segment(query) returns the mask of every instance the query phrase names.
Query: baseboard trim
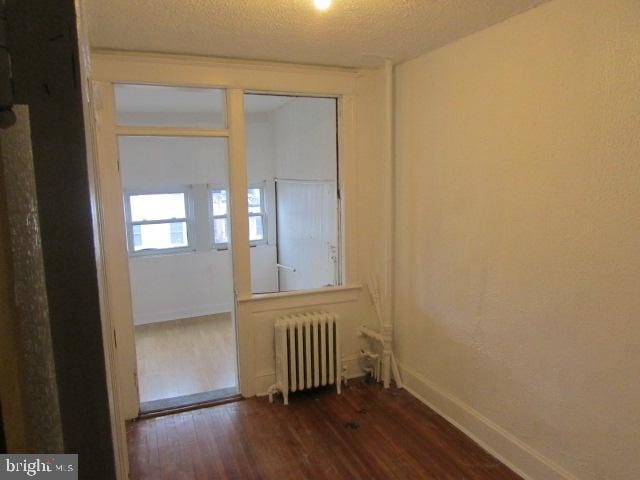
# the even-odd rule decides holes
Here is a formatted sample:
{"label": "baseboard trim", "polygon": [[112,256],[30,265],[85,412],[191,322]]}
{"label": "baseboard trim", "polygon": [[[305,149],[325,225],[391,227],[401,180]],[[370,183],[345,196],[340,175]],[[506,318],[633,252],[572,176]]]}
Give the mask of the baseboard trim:
{"label": "baseboard trim", "polygon": [[411,394],[436,412],[471,438],[483,448],[526,480],[579,480],[575,476],[554,463],[501,427],[485,417],[468,405],[448,393],[421,375],[404,365],[399,364],[403,382],[403,387]]}

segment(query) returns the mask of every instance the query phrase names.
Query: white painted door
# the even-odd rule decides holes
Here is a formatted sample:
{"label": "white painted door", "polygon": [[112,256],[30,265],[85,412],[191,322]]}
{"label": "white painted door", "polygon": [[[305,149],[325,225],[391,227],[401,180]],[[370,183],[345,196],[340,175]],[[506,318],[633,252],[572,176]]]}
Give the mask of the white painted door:
{"label": "white painted door", "polygon": [[336,182],[285,180],[277,180],[277,216],[279,280],[281,291],[303,290],[337,285],[338,250],[337,237],[337,205]]}

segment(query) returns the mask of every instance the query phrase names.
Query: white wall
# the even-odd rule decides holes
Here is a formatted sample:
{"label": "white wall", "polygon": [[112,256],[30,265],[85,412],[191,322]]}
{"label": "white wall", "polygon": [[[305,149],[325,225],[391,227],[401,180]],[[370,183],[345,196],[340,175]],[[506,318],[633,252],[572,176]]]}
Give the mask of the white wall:
{"label": "white wall", "polygon": [[298,97],[292,99],[274,113],[275,135],[276,173],[278,178],[305,180],[337,180],[336,123],[336,102],[332,99],[326,99]]}
{"label": "white wall", "polygon": [[489,447],[533,479],[565,478],[630,480],[640,478],[640,217],[640,3],[636,0],[556,0],[396,67],[396,110],[396,347],[407,385]]}
{"label": "white wall", "polygon": [[[208,210],[196,211],[196,231],[191,233],[195,238],[196,252],[188,253],[129,257],[129,261],[134,319],[135,325],[230,311],[233,307],[233,282],[230,250],[213,250],[209,246],[209,233]],[[194,185],[194,195],[204,196],[198,204],[206,205],[206,184],[227,186],[227,139],[120,137],[120,155],[121,175],[124,190],[163,188],[168,185]],[[275,264],[275,245],[267,245],[251,248],[252,263],[257,266],[251,270],[256,291],[274,291],[277,287]],[[273,203],[273,163],[268,140],[262,134],[255,137],[250,135],[248,149],[266,155],[267,161],[256,162],[260,165],[250,179],[250,183],[265,183],[268,205]],[[268,231],[275,230],[275,223]]]}
{"label": "white wall", "polygon": [[[277,268],[275,177],[321,181],[336,178],[335,119],[335,101],[293,97],[287,104],[273,112],[260,112],[246,114],[248,183],[264,187],[268,242],[250,248],[253,293],[275,292],[279,290]],[[197,251],[192,253],[131,257],[129,261],[135,325],[229,311],[233,308],[233,293],[230,255],[228,251],[217,251],[209,248],[208,222],[204,212],[196,212],[196,231],[191,233],[196,239]],[[227,185],[227,145],[225,139],[124,137],[120,139],[121,176],[124,190],[155,189],[170,186],[194,185],[194,195],[205,196],[207,184],[222,186]],[[119,114],[120,122],[145,122],[170,124],[182,120],[174,115],[153,113],[137,114]],[[323,270],[313,268],[319,278],[311,279],[314,287],[327,284]],[[292,279],[282,289],[306,288],[307,282],[300,283]],[[204,196],[199,204],[207,202]]]}

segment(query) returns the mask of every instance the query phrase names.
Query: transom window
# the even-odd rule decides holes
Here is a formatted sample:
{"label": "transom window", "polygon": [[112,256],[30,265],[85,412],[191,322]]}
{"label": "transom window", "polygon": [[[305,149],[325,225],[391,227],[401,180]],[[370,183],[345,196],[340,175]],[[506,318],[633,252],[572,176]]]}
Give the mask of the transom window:
{"label": "transom window", "polygon": [[165,193],[127,193],[125,206],[127,219],[127,235],[130,254],[157,253],[167,253],[173,251],[187,249],[191,246],[189,232],[189,200],[188,190]]}

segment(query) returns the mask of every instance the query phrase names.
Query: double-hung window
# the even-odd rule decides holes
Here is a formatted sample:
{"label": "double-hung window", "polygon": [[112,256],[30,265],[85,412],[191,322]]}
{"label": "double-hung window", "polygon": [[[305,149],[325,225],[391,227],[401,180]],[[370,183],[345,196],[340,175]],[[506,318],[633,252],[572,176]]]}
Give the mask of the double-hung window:
{"label": "double-hung window", "polygon": [[260,243],[266,243],[267,239],[266,234],[266,215],[264,207],[264,188],[260,187],[250,187],[248,190],[248,203],[249,225],[249,239],[251,245],[256,245]]}
{"label": "double-hung window", "polygon": [[[229,224],[228,193],[226,189],[220,188],[212,188],[210,191],[210,200],[212,219],[212,233],[214,246],[219,249],[223,249],[228,246],[229,238]],[[249,187],[247,192],[248,200],[249,241],[252,246],[267,242],[266,229],[266,212],[264,206],[264,188],[261,186]]]}
{"label": "double-hung window", "polygon": [[190,228],[191,207],[190,189],[186,188],[182,190],[175,190],[159,193],[145,193],[128,192],[125,196],[125,207],[127,230],[128,247],[130,255],[135,255],[155,253],[167,253],[190,250],[192,243]]}
{"label": "double-hung window", "polygon": [[215,247],[220,249],[227,248],[229,240],[229,223],[228,218],[229,214],[227,190],[220,188],[214,188],[210,190],[210,201],[212,217],[212,225],[213,243]]}

